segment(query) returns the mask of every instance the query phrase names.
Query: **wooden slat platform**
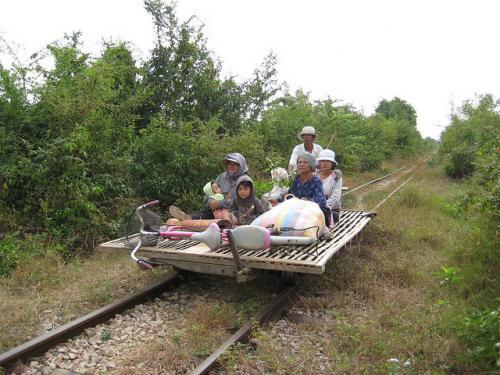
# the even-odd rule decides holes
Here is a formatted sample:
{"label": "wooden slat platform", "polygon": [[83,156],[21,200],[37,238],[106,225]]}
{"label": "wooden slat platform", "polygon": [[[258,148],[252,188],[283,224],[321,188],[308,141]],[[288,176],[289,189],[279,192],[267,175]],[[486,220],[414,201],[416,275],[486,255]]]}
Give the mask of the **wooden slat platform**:
{"label": "wooden slat platform", "polygon": [[[306,246],[294,246],[284,245],[273,247],[269,250],[250,250],[238,249],[242,266],[250,268],[320,274],[324,272],[326,263],[339,250],[356,236],[368,223],[375,213],[353,210],[342,210],[340,222],[330,231],[331,239]],[[154,237],[148,243],[147,239],[136,255],[160,264],[170,264],[183,269],[187,269],[199,272],[232,275],[236,274],[236,269],[231,250],[227,244],[215,251],[211,251],[205,244],[190,240],[174,241]],[[125,237],[101,244],[96,249],[100,252],[108,252],[128,255],[130,250]],[[128,240],[133,242],[134,236]]]}

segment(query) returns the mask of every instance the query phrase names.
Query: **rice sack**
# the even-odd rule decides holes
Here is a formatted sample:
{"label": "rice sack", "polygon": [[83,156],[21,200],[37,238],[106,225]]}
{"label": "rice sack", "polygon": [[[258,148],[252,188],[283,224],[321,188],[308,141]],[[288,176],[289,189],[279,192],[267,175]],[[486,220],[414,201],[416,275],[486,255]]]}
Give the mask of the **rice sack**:
{"label": "rice sack", "polygon": [[[296,198],[291,198],[275,206],[270,210],[255,219],[251,224],[253,226],[258,226],[271,229],[288,228],[293,228],[296,230],[288,231],[284,235],[291,236],[303,236],[315,239],[323,235],[327,230],[324,215],[317,203]],[[299,229],[311,228],[304,230]]]}

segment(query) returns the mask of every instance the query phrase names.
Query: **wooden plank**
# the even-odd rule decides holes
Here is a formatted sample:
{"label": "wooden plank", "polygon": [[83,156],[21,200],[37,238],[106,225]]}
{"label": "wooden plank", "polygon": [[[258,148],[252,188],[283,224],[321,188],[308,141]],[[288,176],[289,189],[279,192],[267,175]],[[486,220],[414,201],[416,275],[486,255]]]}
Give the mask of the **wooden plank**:
{"label": "wooden plank", "polygon": [[112,246],[107,243],[105,243],[97,246],[95,250],[100,253],[104,253],[114,255],[130,255],[131,251],[124,247]]}
{"label": "wooden plank", "polygon": [[[234,260],[231,254],[227,255],[223,254],[215,254],[209,251],[203,254],[183,253],[172,251],[160,251],[154,248],[143,247],[137,253],[139,257],[143,254],[149,257],[162,257],[165,259],[196,259],[207,262],[211,259],[223,259],[234,264]],[[261,257],[250,257],[241,255],[240,258],[243,266],[246,265],[245,262],[252,261],[260,263],[286,263],[292,265],[311,267],[315,267],[317,265],[312,262],[304,262],[285,259],[272,261],[267,258]]]}
{"label": "wooden plank", "polygon": [[[181,269],[194,272],[214,275],[236,277],[238,270],[233,266],[229,265],[213,264],[209,263],[195,262],[188,260],[169,260],[168,264]],[[158,259],[151,259],[154,261],[158,261]]]}
{"label": "wooden plank", "polygon": [[[307,260],[312,261],[316,258],[321,258],[325,246],[324,242],[317,247],[318,253],[316,255],[316,244],[311,245],[307,248],[303,247],[294,247],[290,250],[291,247],[279,247],[270,252],[264,251],[251,251],[247,252],[240,250],[240,254],[247,256],[253,256],[255,255],[266,259],[270,261],[277,259],[301,260],[302,261]],[[185,243],[180,250],[178,245],[175,251],[178,252],[183,252],[191,254],[205,254],[212,253],[205,245],[199,243],[192,245],[193,241],[181,241]],[[347,234],[341,231],[342,228],[349,224],[352,225],[348,217],[343,216],[343,220],[339,224],[339,228],[335,228],[331,231],[333,236],[335,232],[342,235],[336,235],[330,243],[326,243],[329,248],[338,245],[339,239]],[[112,241],[113,245],[108,247],[112,247],[121,242],[123,243],[125,239],[123,238],[118,240]],[[229,255],[230,250],[228,248],[223,251]],[[107,244],[103,244],[98,248],[101,249]],[[221,254],[220,250],[214,253]],[[163,245],[160,249],[166,249]]]}
{"label": "wooden plank", "polygon": [[[293,263],[287,262],[268,262],[264,261],[259,258],[241,259],[241,266],[246,267],[260,269],[290,271],[294,272],[320,274],[324,272],[324,266],[320,266],[315,264],[310,264],[297,262]],[[144,251],[142,248],[137,255],[144,258],[153,259],[158,262],[161,260],[167,264],[173,264],[178,261],[189,261],[202,264],[210,264],[230,267],[234,267],[234,261],[231,257],[223,258],[191,256],[192,257],[187,258],[181,255],[169,254],[153,251]]]}
{"label": "wooden plank", "polygon": [[[270,250],[250,250],[238,249],[242,267],[281,270],[306,273],[322,273],[328,260],[358,234],[371,219],[362,211],[346,210],[341,212],[341,221],[330,231],[331,239],[307,246],[295,246],[283,245],[274,247]],[[183,262],[200,263],[200,268],[211,269],[216,266],[229,269],[235,265],[233,256],[229,246],[225,245],[215,251],[211,251],[205,244],[190,240],[174,241],[161,238],[155,246],[144,246],[138,252],[138,256],[153,259],[171,264],[175,262],[179,264]],[[127,246],[127,239],[123,237],[97,246],[97,251],[110,253],[129,254],[130,250]],[[132,236],[128,238],[133,242],[139,236]],[[197,267],[190,264],[189,267]]]}
{"label": "wooden plank", "polygon": [[[259,251],[248,251],[240,249],[239,248],[240,254],[247,256],[254,256],[263,257],[272,260],[277,258],[284,259],[302,259],[305,254],[311,254],[310,258],[311,260],[318,256],[322,255],[324,244],[322,243],[317,247],[318,255],[316,255],[316,245],[314,244],[307,247],[302,247],[296,246],[292,247],[288,246],[282,246],[275,248],[273,248],[271,252],[261,250]],[[193,241],[177,241],[177,243],[182,243],[183,246],[175,246],[177,252],[182,252],[199,254],[212,253],[205,245],[197,243]],[[351,218],[344,214],[340,224],[331,231],[333,238],[330,242],[329,247],[334,246],[340,239],[347,234],[342,230],[347,226],[348,227],[353,225]],[[231,253],[229,247],[225,247],[214,252],[212,252],[218,254]],[[114,246],[119,243],[123,243],[126,239],[122,238],[111,242]],[[161,242],[156,248],[167,249]],[[353,214],[358,214],[363,212],[349,212],[349,216],[353,217]],[[170,241],[166,240],[165,243],[175,243],[176,241]],[[103,248],[105,244],[104,244],[99,247]]]}
{"label": "wooden plank", "polygon": [[333,255],[344,246],[349,242],[367,225],[370,220],[370,218],[366,218],[366,220],[364,220],[357,225],[353,230],[350,235],[346,236],[338,243],[327,252],[327,254],[320,259],[319,260],[317,264],[322,265],[324,266]]}
{"label": "wooden plank", "polygon": [[[323,242],[318,245],[317,250],[313,247],[307,251],[298,251],[293,254],[290,259],[306,261],[314,261],[323,257],[325,252],[330,248],[335,246],[336,247],[339,242],[339,238],[343,237],[346,234],[342,231],[347,227],[348,228],[353,225],[353,221],[361,219],[359,213],[349,213],[349,217],[348,215],[342,216],[342,221],[334,228],[330,231],[331,239]],[[354,214],[358,214],[355,217]]]}

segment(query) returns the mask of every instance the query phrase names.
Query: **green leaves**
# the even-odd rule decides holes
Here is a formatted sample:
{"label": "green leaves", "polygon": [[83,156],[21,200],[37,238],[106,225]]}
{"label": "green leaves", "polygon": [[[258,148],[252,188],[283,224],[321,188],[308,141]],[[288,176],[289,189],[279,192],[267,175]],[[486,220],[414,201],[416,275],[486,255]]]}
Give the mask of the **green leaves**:
{"label": "green leaves", "polygon": [[445,266],[441,266],[441,270],[440,271],[435,273],[435,276],[439,278],[440,280],[440,284],[442,285],[453,286],[458,284],[462,279],[459,275],[458,271],[455,267],[451,266],[449,267]]}
{"label": "green leaves", "polygon": [[459,320],[457,325],[458,337],[467,346],[467,351],[462,360],[475,363],[483,369],[497,369],[500,365],[500,358],[498,354],[500,338],[500,307],[495,309],[487,309],[480,311],[476,311],[471,313]]}
{"label": "green leaves", "polygon": [[[457,201],[454,210],[458,219],[463,219],[464,225],[474,229],[464,245],[468,251],[458,251],[457,257],[462,263],[463,284],[470,288],[474,295],[496,296],[498,289],[498,225],[500,217],[500,156],[498,146],[500,142],[500,103],[490,95],[484,95],[467,101],[452,115],[451,123],[442,134],[439,152],[444,160],[444,171],[451,177],[465,179],[466,193]],[[462,359],[475,364],[480,368],[492,370],[497,369],[499,365],[497,344],[500,340],[498,299],[489,305],[460,318],[455,327],[460,339],[468,350]],[[442,280],[448,284],[456,284],[458,274],[453,267],[442,267]]]}

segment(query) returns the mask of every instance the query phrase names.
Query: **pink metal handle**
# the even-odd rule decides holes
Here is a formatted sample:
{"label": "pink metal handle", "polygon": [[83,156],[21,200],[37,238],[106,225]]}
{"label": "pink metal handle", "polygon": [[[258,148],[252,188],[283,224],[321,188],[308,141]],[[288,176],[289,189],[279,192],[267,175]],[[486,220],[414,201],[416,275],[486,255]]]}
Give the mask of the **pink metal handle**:
{"label": "pink metal handle", "polygon": [[180,240],[187,237],[188,238],[193,237],[191,236],[195,233],[191,232],[187,232],[181,231],[178,230],[183,228],[179,226],[174,226],[170,227],[165,231],[158,232],[160,236],[165,237],[171,240]]}

